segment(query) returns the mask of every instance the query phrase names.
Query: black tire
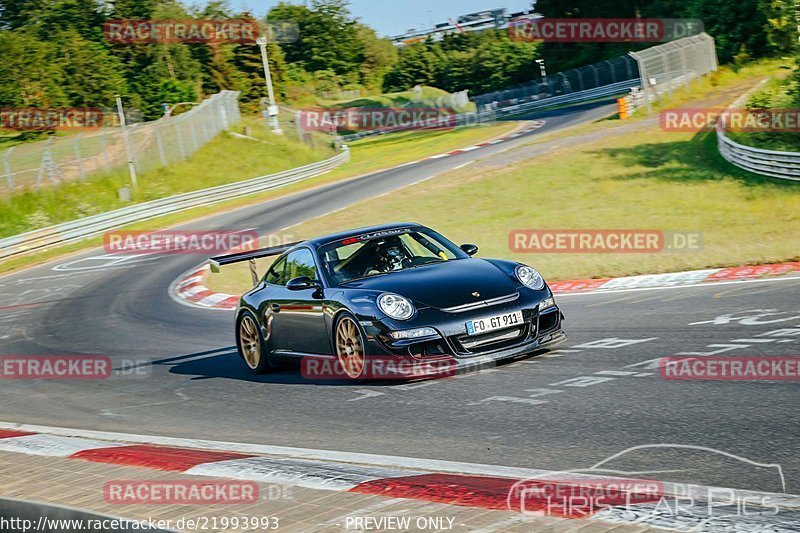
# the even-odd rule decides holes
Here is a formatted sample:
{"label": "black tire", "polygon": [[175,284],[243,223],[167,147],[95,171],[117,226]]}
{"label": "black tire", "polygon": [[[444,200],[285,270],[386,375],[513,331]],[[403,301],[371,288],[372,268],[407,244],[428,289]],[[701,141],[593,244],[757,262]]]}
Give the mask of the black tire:
{"label": "black tire", "polygon": [[333,328],[332,345],[338,362],[349,379],[360,381],[364,379],[364,375],[367,368],[367,358],[365,338],[361,327],[354,315],[343,310],[337,317]]}
{"label": "black tire", "polygon": [[261,329],[257,319],[253,313],[249,310],[245,308],[239,315],[236,322],[236,341],[238,353],[250,371],[255,374],[262,374],[277,370],[282,366],[275,361],[273,356],[266,348]]}

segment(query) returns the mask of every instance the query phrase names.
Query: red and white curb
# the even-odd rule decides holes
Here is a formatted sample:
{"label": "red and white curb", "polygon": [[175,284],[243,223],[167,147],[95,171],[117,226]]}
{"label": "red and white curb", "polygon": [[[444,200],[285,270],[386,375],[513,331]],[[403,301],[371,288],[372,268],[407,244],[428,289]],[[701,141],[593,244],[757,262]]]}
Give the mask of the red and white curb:
{"label": "red and white curb", "polygon": [[[297,486],[315,489],[357,493],[441,503],[466,507],[521,512],[517,507],[509,508],[509,493],[522,482],[552,481],[565,474],[550,471],[425,459],[252,444],[93,431],[0,422],[0,451],[71,459],[125,466],[132,466],[185,474]],[[768,502],[770,514],[710,518],[701,511],[673,515],[651,502],[625,506],[606,507],[593,514],[576,517],[618,524],[633,524],[678,531],[796,531],[800,526],[800,495],[772,493],[660,482],[665,496],[695,499],[704,503],[703,495],[722,494],[737,501]],[[570,479],[602,480],[606,483],[617,478],[584,474],[569,474]]]}
{"label": "red and white curb", "polygon": [[419,161],[430,159],[437,159],[472,151],[488,145],[492,145],[507,141],[526,134],[542,127],[546,124],[546,120],[533,120],[528,127],[513,132],[506,136],[483,142],[474,145],[425,158]]}
{"label": "red and white curb", "polygon": [[[800,272],[800,262],[782,263],[686,271],[682,272],[631,276],[616,278],[590,279],[551,282],[550,287],[555,294],[560,295],[597,293],[688,286],[718,282],[731,282],[784,276]],[[209,309],[230,310],[235,308],[239,300],[238,296],[212,291],[203,285],[203,279],[210,271],[208,265],[203,265],[192,270],[178,278],[170,287],[170,295],[180,303]]]}
{"label": "red and white curb", "polygon": [[573,280],[567,281],[557,281],[549,284],[554,293],[563,294],[616,291],[655,288],[663,288],[719,282],[726,282],[775,277],[800,272],[800,262],[781,263],[697,270],[669,273],[640,275],[615,278]]}
{"label": "red and white curb", "polygon": [[211,272],[208,264],[204,264],[185,273],[173,282],[169,288],[169,294],[175,301],[192,306],[210,309],[225,310],[235,309],[239,300],[239,296],[216,292],[203,286],[203,278]]}

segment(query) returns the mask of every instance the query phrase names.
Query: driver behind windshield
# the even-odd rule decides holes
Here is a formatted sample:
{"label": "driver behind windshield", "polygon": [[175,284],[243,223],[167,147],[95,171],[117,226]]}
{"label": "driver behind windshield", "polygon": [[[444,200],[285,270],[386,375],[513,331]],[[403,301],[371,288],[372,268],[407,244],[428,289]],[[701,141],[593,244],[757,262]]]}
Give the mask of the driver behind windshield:
{"label": "driver behind windshield", "polygon": [[409,254],[399,237],[395,236],[378,242],[376,246],[377,248],[377,255],[381,263],[378,268],[378,273],[399,270],[410,265]]}
{"label": "driver behind windshield", "polygon": [[449,247],[443,246],[429,236],[424,235],[419,232],[410,232],[396,235],[384,236],[360,242],[344,245],[327,245],[322,254],[324,266],[333,281],[338,284],[357,279],[453,259],[458,257]]}

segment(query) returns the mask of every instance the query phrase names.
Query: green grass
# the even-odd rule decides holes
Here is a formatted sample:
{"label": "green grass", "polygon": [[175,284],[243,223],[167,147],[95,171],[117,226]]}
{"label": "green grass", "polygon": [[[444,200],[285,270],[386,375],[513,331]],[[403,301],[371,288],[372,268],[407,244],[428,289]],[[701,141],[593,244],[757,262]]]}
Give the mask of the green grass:
{"label": "green grass", "polygon": [[[197,153],[185,161],[138,175],[138,188],[132,190],[132,202],[136,203],[161,198],[175,194],[233,182],[279,171],[321,160],[334,154],[333,147],[319,144],[314,150],[300,143],[292,135],[276,136],[261,132],[262,126],[251,127],[251,133],[270,139],[265,143],[236,138],[227,134],[220,134]],[[118,190],[131,182],[126,170],[110,174],[96,175],[82,182],[74,181],[54,187],[45,187],[36,192],[30,189],[3,199],[0,203],[0,238],[129,205],[119,199]]]}
{"label": "green grass", "polygon": [[[762,87],[749,96],[745,108],[750,109],[797,109],[796,95],[792,94],[793,88],[793,82],[789,76],[790,69],[789,65],[782,65],[783,71],[777,76],[771,79]],[[763,149],[794,152],[800,151],[800,132],[729,132],[728,137],[735,141],[745,145]]]}
{"label": "green grass", "polygon": [[[351,144],[352,161],[329,173],[279,189],[209,206],[193,209],[141,223],[129,225],[125,229],[148,230],[162,228],[181,223],[197,218],[271,200],[279,197],[333,182],[388,168],[395,165],[465,146],[502,135],[514,129],[516,123],[505,122],[492,125],[459,129],[445,134],[441,132],[398,133],[358,141]],[[14,271],[58,257],[103,244],[101,236],[76,243],[47,250],[5,261],[0,263],[0,273]],[[211,143],[194,156],[202,157],[207,166],[205,172],[215,168],[215,173],[224,171],[231,161],[223,159],[223,164],[203,154],[214,147]],[[250,126],[250,135],[272,143],[282,143],[281,137],[276,137],[265,131],[262,125]],[[261,159],[255,163],[252,173],[239,179],[249,178],[268,173],[265,169],[269,160],[259,151]],[[261,144],[254,141],[235,140],[253,151],[259,146],[267,147],[273,158],[275,154],[274,146]],[[226,136],[221,142],[230,142],[233,138]],[[291,135],[287,130],[285,138]],[[123,176],[121,183],[126,183]]]}
{"label": "green grass", "polygon": [[502,135],[514,129],[518,123],[505,121],[494,124],[463,128],[454,131],[402,132],[386,135],[366,138],[348,144],[351,148],[351,162],[329,174],[333,179],[347,175],[357,175],[371,172],[473,144]]}
{"label": "green grass", "polygon": [[[508,258],[536,265],[549,280],[620,276],[800,259],[796,240],[800,229],[800,188],[795,184],[761,178],[735,168],[719,157],[714,133],[691,134],[662,131],[656,123],[632,135],[613,135],[572,145],[567,141],[541,156],[502,167],[472,165],[403,189],[398,193],[373,199],[287,230],[298,239],[355,227],[402,220],[417,221],[437,229],[456,242],[474,242],[480,246],[479,256]],[[528,254],[512,252],[507,242],[513,229],[567,229],[634,229],[699,232],[703,234],[703,248],[695,252],[606,254]],[[208,280],[211,287],[236,295],[251,286],[245,271],[233,266]],[[626,123],[604,122],[610,132]]]}
{"label": "green grass", "polygon": [[[720,66],[718,70],[691,82],[688,87],[682,86],[676,89],[669,95],[662,95],[661,99],[651,105],[655,114],[664,109],[670,109],[678,107],[692,100],[704,97],[715,91],[736,85],[743,80],[763,78],[774,75],[784,67],[791,64],[790,58],[778,59],[770,58],[751,62],[735,70],[727,66]],[[634,116],[643,116],[647,111],[643,108],[635,111]]]}
{"label": "green grass", "polygon": [[[399,219],[396,210],[398,197],[402,197],[402,218],[428,224],[459,242],[477,242],[483,256],[500,257],[534,263],[551,279],[613,276],[798,259],[797,236],[800,231],[800,188],[793,184],[773,182],[742,173],[722,160],[717,153],[714,134],[676,136],[670,132],[651,131],[644,142],[626,137],[584,145],[580,149],[558,150],[524,164],[488,173],[476,180],[468,171],[469,167],[403,190],[402,194],[378,198],[289,230],[302,237]],[[508,247],[509,231],[520,228],[558,229],[563,228],[629,228],[703,232],[704,249],[693,253],[631,254],[515,254]]]}

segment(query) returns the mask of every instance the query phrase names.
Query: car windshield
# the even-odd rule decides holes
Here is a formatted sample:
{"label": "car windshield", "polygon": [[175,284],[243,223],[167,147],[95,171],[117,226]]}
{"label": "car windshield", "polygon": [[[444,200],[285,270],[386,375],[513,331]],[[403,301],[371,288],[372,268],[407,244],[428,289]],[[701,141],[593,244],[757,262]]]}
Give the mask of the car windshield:
{"label": "car windshield", "polygon": [[404,270],[434,263],[469,257],[450,241],[432,231],[423,229],[409,229],[384,231],[348,238],[322,246],[319,252],[323,269],[333,284],[337,285],[358,279]]}

